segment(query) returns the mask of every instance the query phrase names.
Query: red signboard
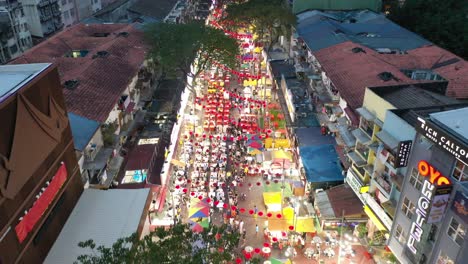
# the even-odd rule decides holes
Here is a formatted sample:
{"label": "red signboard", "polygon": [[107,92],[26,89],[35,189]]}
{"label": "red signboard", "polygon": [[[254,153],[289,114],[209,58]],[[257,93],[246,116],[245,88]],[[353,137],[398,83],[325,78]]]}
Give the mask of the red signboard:
{"label": "red signboard", "polygon": [[33,205],[28,212],[23,218],[16,226],[15,228],[18,239],[21,243],[33,229],[36,223],[40,220],[42,216],[56,196],[61,187],[67,178],[67,172],[66,167],[63,162],[54,176],[51,180],[49,186],[47,186],[40,197],[35,201]]}

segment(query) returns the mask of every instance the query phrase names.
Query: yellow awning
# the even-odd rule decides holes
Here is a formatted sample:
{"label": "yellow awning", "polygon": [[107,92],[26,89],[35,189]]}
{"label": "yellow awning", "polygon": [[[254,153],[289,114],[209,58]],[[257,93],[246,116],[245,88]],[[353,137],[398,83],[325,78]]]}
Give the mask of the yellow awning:
{"label": "yellow awning", "polygon": [[381,222],[370,208],[366,205],[364,207],[364,211],[376,226],[378,230],[383,231],[387,231],[387,230],[383,224]]}
{"label": "yellow awning", "polygon": [[[286,159],[290,161],[292,161],[292,154],[286,151],[282,150],[276,150],[277,151],[273,151],[272,155],[274,160],[275,159]],[[279,141],[278,139],[277,142]]]}
{"label": "yellow awning", "polygon": [[264,203],[268,205],[269,204],[281,204],[281,192],[265,192],[263,193]]}
{"label": "yellow awning", "polygon": [[313,218],[298,218],[297,220],[296,218],[295,231],[300,232],[309,232],[313,233],[316,232],[316,231]]}
{"label": "yellow awning", "polygon": [[171,162],[172,164],[177,166],[184,167],[185,167],[185,163],[175,159],[172,159]]}

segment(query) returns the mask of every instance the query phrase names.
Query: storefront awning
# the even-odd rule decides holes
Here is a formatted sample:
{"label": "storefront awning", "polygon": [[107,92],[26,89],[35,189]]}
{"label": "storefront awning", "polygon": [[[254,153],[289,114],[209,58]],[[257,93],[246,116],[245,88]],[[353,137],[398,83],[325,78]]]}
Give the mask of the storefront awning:
{"label": "storefront awning", "polygon": [[378,230],[383,231],[387,231],[387,230],[380,220],[377,217],[371,209],[366,205],[364,207],[364,211],[372,221],[374,223]]}
{"label": "storefront awning", "polygon": [[316,231],[313,218],[299,218],[296,220],[295,227],[295,231],[300,232],[308,232],[312,233],[316,232]]}

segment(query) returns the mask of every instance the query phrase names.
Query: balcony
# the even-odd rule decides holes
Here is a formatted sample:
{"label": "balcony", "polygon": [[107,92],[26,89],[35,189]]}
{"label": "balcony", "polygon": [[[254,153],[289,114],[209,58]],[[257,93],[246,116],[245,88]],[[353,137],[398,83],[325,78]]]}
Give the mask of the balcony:
{"label": "balcony", "polygon": [[372,140],[370,136],[360,128],[358,128],[354,130],[353,129],[352,133],[355,138],[360,142],[365,145],[368,145],[372,143]]}
{"label": "balcony", "polygon": [[349,152],[348,151],[347,155],[351,160],[357,167],[361,167],[367,164],[367,161],[360,156],[357,152],[353,151]]}
{"label": "balcony", "polygon": [[390,196],[389,195],[391,191],[391,183],[387,180],[388,176],[386,177],[381,174],[377,173],[375,173],[373,179],[379,186],[378,186],[381,191],[388,196]]}
{"label": "balcony", "polygon": [[393,200],[389,200],[381,204],[382,207],[387,214],[393,219],[394,219],[396,210],[397,202],[398,201]]}
{"label": "balcony", "polygon": [[51,15],[49,15],[41,14],[40,17],[40,22],[45,22],[50,20],[54,17]]}
{"label": "balcony", "polygon": [[367,193],[363,193],[362,196],[366,203],[377,216],[382,222],[383,224],[387,229],[387,230],[391,230],[392,224],[392,220],[387,214],[384,210],[374,198],[371,194]]}
{"label": "balcony", "polygon": [[37,6],[41,8],[46,6],[49,5],[49,0],[44,0],[40,1],[37,5],[39,5]]}

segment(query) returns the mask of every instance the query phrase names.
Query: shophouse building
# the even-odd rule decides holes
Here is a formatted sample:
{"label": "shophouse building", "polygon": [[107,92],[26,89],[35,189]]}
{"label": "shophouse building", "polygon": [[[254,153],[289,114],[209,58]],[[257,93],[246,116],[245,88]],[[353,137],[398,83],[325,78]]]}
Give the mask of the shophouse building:
{"label": "shophouse building", "polygon": [[[392,132],[397,131],[400,127],[391,122],[387,122],[387,110],[398,109],[405,109],[417,107],[426,107],[456,105],[462,104],[458,100],[444,96],[447,83],[437,82],[414,85],[406,85],[366,88],[363,107],[356,109],[360,116],[360,126],[352,132],[356,137],[356,145],[347,155],[351,161],[351,165],[347,172],[346,181],[352,188],[361,201],[369,217],[368,230],[368,235],[371,240],[375,235],[383,235],[388,238],[393,225],[393,221],[402,189],[412,139],[411,135],[403,135],[395,136]],[[387,239],[381,239],[383,244]]]}
{"label": "shophouse building", "polygon": [[47,63],[0,66],[0,118],[3,122],[0,135],[0,263],[42,263],[53,243],[59,234],[73,208],[77,202],[83,190],[68,117],[67,110],[57,67]]}
{"label": "shophouse building", "polygon": [[136,28],[134,24],[77,24],[50,38],[33,48],[15,60],[10,64],[53,62],[57,64],[66,104],[72,120],[72,130],[77,141],[77,153],[84,184],[103,185],[103,189],[111,184],[113,177],[117,174],[122,158],[119,152],[127,134],[123,133],[128,130],[137,112],[142,106],[142,94],[149,94],[154,80],[150,72],[145,65],[145,59],[147,48],[143,40],[143,32]]}
{"label": "shophouse building", "polygon": [[319,94],[322,90],[328,95],[328,99],[323,102],[327,108],[327,112],[333,113],[333,107],[338,105],[351,125],[357,126],[359,122],[355,110],[362,106],[365,88],[372,87],[440,81],[448,81],[446,95],[453,98],[462,99],[468,98],[468,90],[465,86],[468,81],[468,67],[466,61],[390,21],[383,15],[367,10],[341,11],[323,11],[314,10],[298,13],[298,24],[291,40],[291,54],[294,58],[296,70],[310,85],[315,93]]}
{"label": "shophouse building", "polygon": [[16,0],[4,0],[0,2],[0,63],[3,64],[21,55],[23,52],[32,47],[33,44],[27,21],[22,4]]}
{"label": "shophouse building", "polygon": [[468,191],[467,185],[468,175],[468,128],[465,121],[468,110],[467,104],[438,107],[430,107],[402,110],[392,110],[387,112],[384,128],[393,136],[398,139],[405,140],[411,140],[412,144],[408,149],[411,154],[407,162],[407,167],[402,173],[403,178],[400,196],[396,205],[391,234],[388,243],[389,247],[401,263],[466,263],[468,259],[468,250],[466,231],[468,227],[466,206]]}
{"label": "shophouse building", "polygon": [[50,36],[55,33],[63,29],[64,25],[62,18],[62,13],[60,10],[58,0],[17,0],[22,4],[26,18],[28,22],[28,26],[32,36],[41,39]]}
{"label": "shophouse building", "polygon": [[79,18],[76,5],[75,6],[76,1],[74,0],[61,0],[57,3],[59,3],[59,7],[62,14],[62,20],[64,24],[65,27],[68,27],[78,22]]}

